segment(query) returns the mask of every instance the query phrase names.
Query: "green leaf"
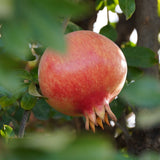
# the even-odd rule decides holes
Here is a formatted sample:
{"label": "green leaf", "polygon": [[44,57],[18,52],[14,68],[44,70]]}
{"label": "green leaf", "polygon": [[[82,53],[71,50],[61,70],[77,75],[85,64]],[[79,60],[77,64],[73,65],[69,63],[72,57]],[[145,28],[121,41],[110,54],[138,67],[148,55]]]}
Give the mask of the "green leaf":
{"label": "green leaf", "polygon": [[128,67],[127,80],[130,81],[139,79],[141,76],[142,78],[143,72],[141,69],[134,67]]}
{"label": "green leaf", "polygon": [[6,109],[4,108],[10,106],[14,107],[12,106],[17,106],[18,102],[17,101],[22,95],[25,91],[26,90],[25,86],[24,88],[17,89],[16,91],[11,92],[11,90],[8,94],[7,92],[8,92],[7,90],[4,94],[3,90],[1,90],[2,87],[0,87],[0,106],[4,109]]}
{"label": "green leaf", "polygon": [[19,78],[16,72],[17,68],[23,67],[22,62],[18,61],[15,57],[10,57],[9,55],[4,49],[0,48],[0,86],[2,86],[9,91],[12,91],[17,90],[18,87],[20,87],[21,83]]}
{"label": "green leaf", "polygon": [[7,19],[11,17],[13,13],[13,9],[12,0],[0,0],[0,19]]}
{"label": "green leaf", "polygon": [[38,99],[35,106],[32,110],[36,118],[40,120],[46,120],[50,118],[50,114],[51,108],[44,99]]}
{"label": "green leaf", "polygon": [[134,42],[128,41],[130,42],[126,42],[121,45],[121,48],[132,47],[136,47],[136,44],[132,43]]}
{"label": "green leaf", "polygon": [[12,128],[13,127],[11,127],[8,125],[3,125],[3,127],[0,131],[1,136],[5,138],[9,138],[14,136],[14,132]]}
{"label": "green leaf", "polygon": [[75,1],[65,0],[60,0],[62,1],[56,0],[53,1],[49,0],[44,1],[34,0],[26,0],[22,2],[21,0],[16,0],[12,3],[14,8],[13,10],[14,12],[12,16],[9,20],[4,22],[2,26],[2,39],[6,50],[8,50],[13,57],[17,57],[21,59],[26,60],[29,54],[29,43],[33,41],[35,42],[39,42],[45,47],[50,47],[56,50],[61,51],[65,51],[65,43],[63,33],[62,25],[60,21],[59,22],[59,17],[70,17],[74,18],[83,13],[86,13],[87,9],[86,10],[86,5],[79,3]]}
{"label": "green leaf", "polygon": [[65,31],[65,34],[68,33],[75,31],[81,30],[83,29],[74,23],[73,22],[69,22]]}
{"label": "green leaf", "polygon": [[[12,116],[17,122],[20,122],[22,119],[24,113],[24,109],[23,109],[20,107],[16,108],[16,110],[14,111],[14,115],[13,113]],[[18,125],[18,130],[19,128],[19,123]]]}
{"label": "green leaf", "polygon": [[26,110],[30,110],[35,106],[37,99],[37,98],[33,96],[28,93],[25,93],[22,98],[21,101],[21,107]]}
{"label": "green leaf", "polygon": [[8,90],[1,86],[0,87],[0,96],[6,96],[11,95],[9,91]]}
{"label": "green leaf", "polygon": [[136,119],[137,125],[138,127],[146,129],[147,128],[152,128],[154,126],[158,125],[160,122],[160,117],[159,119],[160,112],[160,108],[158,107],[156,108],[152,108],[152,110],[148,109],[141,109],[139,110],[137,116],[136,114]]}
{"label": "green leaf", "polygon": [[[47,0],[43,1],[35,0],[29,0],[29,5],[33,11],[36,7],[40,9],[39,11],[39,13],[42,9],[44,14],[47,12],[51,14],[50,15],[57,17],[68,17],[72,16],[72,18],[76,18],[81,16],[84,12],[86,14],[88,8],[86,3],[84,2],[86,1],[64,0],[60,0],[62,1],[56,0]],[[22,7],[24,3],[22,1],[21,3]],[[17,0],[20,1],[22,0]]]}
{"label": "green leaf", "polygon": [[35,68],[34,68],[29,72],[25,70],[24,69],[24,68],[17,71],[17,74],[19,75],[19,79],[20,77],[21,81],[25,82],[23,81],[28,80],[28,83],[24,83],[23,85],[28,86],[29,84],[29,82],[34,82],[36,85],[38,82],[38,67],[37,67]]}
{"label": "green leaf", "polygon": [[4,96],[0,97],[0,106],[3,108],[11,105],[16,101],[16,97],[10,97],[10,98],[7,96]]}
{"label": "green leaf", "polygon": [[103,9],[105,5],[104,4],[104,0],[96,0],[96,11],[101,10]]}
{"label": "green leaf", "polygon": [[41,46],[42,47],[34,48],[35,52],[39,55],[43,55],[44,52],[46,48]]}
{"label": "green leaf", "polygon": [[[0,85],[4,87],[8,90],[12,91],[16,91],[19,87],[21,87],[22,84],[19,78],[16,74],[16,71],[11,71],[9,72],[2,69],[2,71],[0,68]],[[5,78],[4,76],[5,74]]]}
{"label": "green leaf", "polygon": [[[4,124],[10,125],[8,124],[12,121],[12,117],[7,113],[2,111],[1,112],[2,116],[1,114],[0,128],[2,128]],[[9,107],[9,109],[10,109],[10,108]],[[8,110],[7,111],[8,113]]]}
{"label": "green leaf", "polygon": [[34,83],[32,82],[29,86],[28,93],[33,96],[38,97],[43,97],[38,91]]}
{"label": "green leaf", "polygon": [[18,20],[14,20],[16,21],[7,22],[3,24],[2,29],[2,40],[4,44],[5,49],[10,56],[18,58],[24,60],[26,60],[28,55],[29,55],[30,50],[29,47],[29,37],[30,33],[28,25],[26,26],[21,22],[18,21]]}
{"label": "green leaf", "polygon": [[53,17],[48,13],[45,14],[39,11],[39,10],[35,10],[31,12],[30,12],[28,17],[30,26],[32,30],[32,32],[30,33],[33,40],[33,41],[37,41],[36,40],[42,44],[42,45],[46,47],[50,47],[56,50],[63,52],[65,49],[65,44],[63,32],[62,26],[60,22],[55,18]]}
{"label": "green leaf", "polygon": [[23,81],[26,80],[32,81],[33,80],[32,77],[31,73],[26,70],[22,69],[18,71],[19,76]]}
{"label": "green leaf", "polygon": [[130,18],[131,18],[131,17],[135,10],[135,0],[119,0],[119,3],[120,7],[125,15],[127,20]]}
{"label": "green leaf", "polygon": [[57,111],[53,108],[51,108],[50,117],[54,119],[60,119],[65,121],[69,121],[73,119],[73,117],[71,116],[69,116]]}
{"label": "green leaf", "polygon": [[116,0],[107,0],[106,7],[107,5],[107,9],[113,12],[115,12],[115,9],[117,5],[118,4]]}
{"label": "green leaf", "polygon": [[[36,158],[41,159],[42,153],[49,153],[46,155],[47,159],[43,157],[43,159],[52,160],[52,159],[59,160],[89,160],[96,160],[100,159],[101,160],[105,160],[107,159],[112,160],[116,157],[116,153],[112,147],[112,145],[109,141],[109,137],[106,142],[105,139],[99,136],[88,136],[80,137],[76,139],[75,138],[74,132],[68,131],[63,129],[60,133],[60,131],[53,134],[52,135],[48,134],[44,136],[45,135],[31,135],[33,136],[27,139],[23,139],[23,141],[15,141],[12,145],[14,150],[18,157],[21,159],[27,160],[32,154],[33,160],[36,156]],[[37,154],[37,156],[34,154],[39,153],[40,150],[41,155]],[[21,155],[25,155],[24,157]]]}
{"label": "green leaf", "polygon": [[56,154],[57,159],[62,159],[79,160],[84,160],[82,159],[91,160],[96,160],[100,159],[101,160],[105,160],[107,159],[112,160],[114,159],[116,154],[108,138],[108,141],[105,141],[99,137],[100,138],[97,138],[93,136],[85,136],[87,137],[82,137],[78,139],[68,147],[64,150],[63,149],[63,154]]}
{"label": "green leaf", "polygon": [[151,67],[156,64],[158,63],[158,59],[154,58],[156,57],[156,53],[155,53],[151,50],[147,48],[141,47],[127,47],[123,49],[122,50],[127,60],[127,62],[128,66],[135,67],[139,67],[144,68]]}
{"label": "green leaf", "polygon": [[[33,134],[29,137],[28,136],[22,139],[12,139],[9,143],[5,148],[4,152],[1,152],[1,157],[6,157],[2,160],[29,160],[27,159],[34,160],[69,160],[104,160],[108,159],[111,160],[131,160],[130,156],[127,156],[127,158],[113,148],[113,144],[110,137],[100,135],[94,134],[96,135],[83,135],[77,137],[74,130],[70,129],[63,129],[59,130],[55,130],[51,133]],[[2,144],[2,148],[4,147]]]}
{"label": "green leaf", "polygon": [[159,101],[160,93],[160,81],[159,81],[156,79],[149,77],[144,77],[138,80],[133,83],[131,83],[127,86],[124,87],[120,94],[120,96],[124,99],[129,103],[133,105],[136,105],[140,107],[145,107],[149,108],[156,107],[160,105],[160,99]]}
{"label": "green leaf", "polygon": [[0,87],[0,105],[3,109],[8,106],[15,105],[17,100],[19,99],[24,92],[25,88],[22,88],[18,90],[18,89],[12,93],[10,90],[10,92],[4,88],[2,87]]}
{"label": "green leaf", "polygon": [[116,116],[118,119],[122,116],[122,114],[124,111],[125,107],[126,107],[124,103],[121,102],[123,101],[119,98],[114,100],[110,103],[110,106],[113,112]]}
{"label": "green leaf", "polygon": [[25,138],[21,141],[14,140],[14,143],[11,142],[11,146],[15,148],[16,147],[26,149],[24,148],[30,149],[34,149],[45,152],[49,153],[50,152],[54,154],[56,153],[54,152],[58,152],[66,148],[75,138],[75,133],[70,131],[68,128],[63,128],[59,130],[54,130],[54,133],[46,133],[44,137],[44,134],[35,133],[31,135],[33,136],[27,137]]}
{"label": "green leaf", "polygon": [[117,37],[117,31],[114,29],[116,28],[114,28],[110,25],[109,24],[105,26],[100,30],[100,34],[101,34],[107,37],[113,41],[116,41]]}

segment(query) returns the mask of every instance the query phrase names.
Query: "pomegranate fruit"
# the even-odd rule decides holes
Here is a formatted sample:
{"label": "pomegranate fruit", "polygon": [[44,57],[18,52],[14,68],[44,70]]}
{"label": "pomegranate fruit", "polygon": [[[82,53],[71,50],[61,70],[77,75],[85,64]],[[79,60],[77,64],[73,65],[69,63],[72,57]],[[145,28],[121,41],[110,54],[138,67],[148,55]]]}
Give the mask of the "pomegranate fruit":
{"label": "pomegranate fruit", "polygon": [[86,121],[85,126],[88,131],[89,127],[95,132],[95,125],[99,125],[103,129],[103,122],[105,122],[109,125],[108,115],[112,120],[116,121],[116,117],[109,107],[109,103],[118,95],[122,88],[126,79],[127,69],[127,64],[125,58],[123,54],[117,45],[107,38],[99,34],[95,33],[91,31],[76,31],[71,33],[70,33],[65,36],[67,45],[66,54],[61,54],[54,50],[50,49],[46,49],[44,53],[41,58],[39,66],[39,83],[42,94],[47,97],[47,101],[52,107],[61,112],[67,115],[76,116],[85,116]]}

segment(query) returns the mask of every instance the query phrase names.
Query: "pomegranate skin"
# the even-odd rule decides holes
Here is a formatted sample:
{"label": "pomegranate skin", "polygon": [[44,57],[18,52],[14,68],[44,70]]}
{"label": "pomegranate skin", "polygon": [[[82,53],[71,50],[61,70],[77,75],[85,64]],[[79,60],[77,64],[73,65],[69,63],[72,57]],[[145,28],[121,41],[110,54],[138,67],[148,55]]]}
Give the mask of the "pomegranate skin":
{"label": "pomegranate skin", "polygon": [[108,115],[116,122],[116,118],[110,109],[109,104],[119,93],[123,87],[126,79],[127,69],[127,64],[124,55],[116,44],[107,38],[99,34],[95,33],[91,31],[76,31],[71,33],[70,33],[65,36],[67,45],[66,54],[58,53],[58,52],[48,48],[44,53],[41,58],[39,66],[38,74],[39,78],[39,83],[42,94],[47,97],[47,101],[52,107],[61,112],[67,115],[76,116],[85,116],[86,120],[86,129],[89,129],[89,125],[94,132],[95,130],[95,125],[99,124],[103,128],[102,120],[109,124]]}

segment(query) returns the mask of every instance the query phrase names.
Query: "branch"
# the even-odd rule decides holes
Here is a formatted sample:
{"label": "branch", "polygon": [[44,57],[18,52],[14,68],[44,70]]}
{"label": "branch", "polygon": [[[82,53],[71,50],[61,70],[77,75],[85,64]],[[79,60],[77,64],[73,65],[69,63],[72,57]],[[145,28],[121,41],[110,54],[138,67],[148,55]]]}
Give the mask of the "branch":
{"label": "branch", "polygon": [[116,121],[116,126],[120,128],[124,134],[127,141],[132,138],[130,137],[132,136],[130,136],[128,131],[125,126],[123,126],[117,122]]}
{"label": "branch", "polygon": [[18,136],[19,138],[23,138],[24,136],[24,134],[26,126],[27,121],[29,117],[31,111],[29,110],[24,110],[24,112],[21,122],[19,131]]}
{"label": "branch", "polygon": [[[136,0],[136,7],[135,18],[136,16],[135,23],[138,34],[138,45],[141,46],[146,47],[152,49],[156,54],[160,46],[160,45],[158,41],[158,36],[160,25],[160,21],[157,12],[157,1],[149,0]],[[159,67],[158,64],[154,66],[149,68],[144,69],[145,74],[153,76],[156,78],[158,78],[160,77],[158,67]],[[158,60],[158,56],[157,54],[157,58]]]}
{"label": "branch", "polygon": [[117,15],[119,16],[119,21],[116,26],[117,34],[118,32],[118,37],[116,43],[119,45],[117,46],[122,46],[120,45],[129,41],[129,38],[132,32],[135,27],[135,21],[134,23],[135,19],[135,15],[133,15],[130,19],[126,21],[126,17],[122,14]]}

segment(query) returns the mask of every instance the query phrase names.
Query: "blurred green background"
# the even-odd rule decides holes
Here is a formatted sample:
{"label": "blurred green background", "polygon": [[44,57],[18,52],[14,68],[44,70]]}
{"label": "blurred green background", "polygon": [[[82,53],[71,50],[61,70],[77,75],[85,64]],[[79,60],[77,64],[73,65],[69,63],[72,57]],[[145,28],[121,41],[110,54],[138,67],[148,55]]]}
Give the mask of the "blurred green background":
{"label": "blurred green background", "polygon": [[[152,43],[152,36],[155,40],[159,35],[159,24],[149,20],[154,17],[156,21],[160,18],[157,11],[160,7],[159,1],[148,4],[149,9],[156,15],[150,17],[144,10],[144,15],[150,18],[146,23],[151,27],[146,29],[148,34],[141,36],[141,28],[139,19],[144,17],[139,14],[144,9],[141,7],[150,2],[140,2],[132,0],[44,0],[0,0],[0,136],[0,159],[5,160],[36,159],[41,160],[62,159],[79,160],[83,159],[90,160],[107,159],[114,160],[135,159],[137,160],[146,159],[150,160],[159,158],[160,145],[159,140],[160,131],[159,127],[160,121],[160,89],[158,52],[160,41],[154,43],[156,47],[147,45],[147,42],[143,45],[142,41],[149,39]],[[112,127],[105,126],[104,131],[96,127],[96,134],[84,130],[84,119],[67,116],[56,111],[47,104],[44,97],[40,93],[38,82],[38,62],[46,47],[50,47],[63,53],[65,50],[65,45],[64,34],[74,31],[83,29],[92,30],[97,17],[97,13],[107,7],[108,20],[104,18],[108,25],[103,26],[99,33],[113,40],[122,50],[126,58],[128,65],[128,73],[126,82],[124,87],[118,98],[111,103],[112,110],[118,118],[118,122]],[[27,126],[24,138],[18,138],[21,122],[27,109],[29,116],[27,119]],[[128,39],[136,25],[139,36],[136,45]],[[116,22],[111,22],[109,17],[110,13],[115,13],[120,19]],[[118,5],[122,9],[120,14],[116,9]],[[150,32],[150,28],[157,31],[156,34]],[[127,123],[133,123],[132,128]],[[135,25],[135,19],[137,24]]]}

